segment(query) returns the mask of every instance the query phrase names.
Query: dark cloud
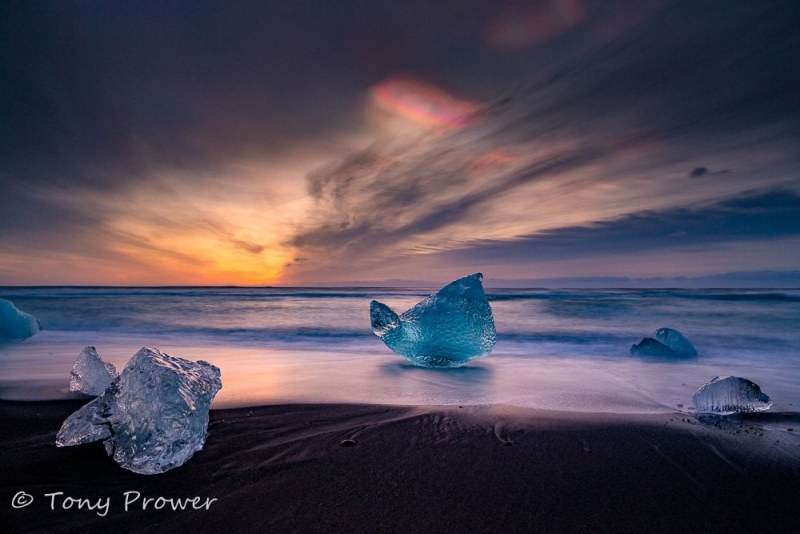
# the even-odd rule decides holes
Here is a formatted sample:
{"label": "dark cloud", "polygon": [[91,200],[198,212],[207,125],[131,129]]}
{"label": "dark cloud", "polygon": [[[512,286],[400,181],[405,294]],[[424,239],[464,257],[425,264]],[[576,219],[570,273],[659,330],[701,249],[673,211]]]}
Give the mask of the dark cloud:
{"label": "dark cloud", "polygon": [[25,175],[26,179],[110,187],[145,177],[150,171],[164,167],[204,169],[244,157],[269,156],[300,140],[308,142],[357,125],[364,92],[372,84],[397,71],[433,72],[435,64],[462,65],[470,59],[457,50],[447,51],[452,42],[477,31],[487,9],[478,3],[465,3],[462,10],[443,3],[424,10],[419,2],[404,3],[403,7],[381,2],[224,2],[202,1],[142,3],[118,2],[4,2],[0,12],[2,99],[0,114],[0,172]]}
{"label": "dark cloud", "polygon": [[[546,287],[551,288],[796,288],[800,283],[800,271],[743,271],[701,276],[651,277],[639,278],[615,276],[559,277],[539,279],[515,280],[492,280],[490,288]],[[781,293],[749,293],[737,295],[720,293],[706,298],[728,300],[756,298],[771,298],[777,300],[798,300],[794,296]],[[437,284],[427,284],[432,287]]]}
{"label": "dark cloud", "polygon": [[[314,42],[321,21],[300,17],[291,25],[292,9],[265,5],[249,14],[243,5],[160,3],[145,6],[119,2],[55,3],[18,3],[3,20],[4,50],[4,138],[2,161],[5,172],[28,173],[28,179],[113,185],[141,178],[154,167],[205,168],[243,155],[280,149],[286,140],[330,130],[331,120],[343,121],[353,103],[341,100],[337,86],[347,82],[324,68],[329,50]],[[305,57],[319,53],[319,62],[303,66]]]}
{"label": "dark cloud", "polygon": [[673,249],[680,247],[739,241],[770,239],[800,235],[800,195],[791,191],[773,191],[769,192],[755,192],[709,206],[639,213],[614,220],[586,226],[568,227],[510,241],[482,241],[461,249],[441,253],[439,261],[458,263],[486,258],[507,263],[519,263],[611,255]]}
{"label": "dark cloud", "polygon": [[788,66],[800,60],[800,44],[793,29],[800,18],[800,10],[795,2],[731,2],[723,6],[714,2],[673,2],[628,32],[594,52],[575,57],[551,83],[558,93],[544,109],[537,109],[527,117],[545,120],[554,115],[562,122],[588,123],[591,117],[619,117],[640,131],[652,130],[665,137],[729,134],[729,128],[753,127],[780,122],[796,136],[800,130],[800,103],[792,96],[800,85],[800,72]]}

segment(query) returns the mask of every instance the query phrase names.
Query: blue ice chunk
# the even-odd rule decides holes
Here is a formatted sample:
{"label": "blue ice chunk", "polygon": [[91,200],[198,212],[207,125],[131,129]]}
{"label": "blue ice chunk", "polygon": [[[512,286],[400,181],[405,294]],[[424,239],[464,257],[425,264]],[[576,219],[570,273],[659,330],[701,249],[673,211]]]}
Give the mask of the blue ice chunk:
{"label": "blue ice chunk", "polygon": [[694,346],[678,331],[674,329],[665,327],[659,329],[654,332],[653,337],[645,337],[639,343],[632,346],[630,352],[635,355],[654,356],[675,356],[683,358],[691,358],[697,356],[697,352]]}
{"label": "blue ice chunk", "polygon": [[204,361],[195,362],[171,356],[153,348],[142,348],[131,359],[121,373],[101,395],[81,408],[66,419],[56,437],[56,446],[71,446],[107,438],[104,443],[106,451],[123,468],[142,474],[157,474],[180,466],[204,445],[209,419],[209,408],[213,398],[221,387],[220,372],[218,368]]}
{"label": "blue ice chunk", "polygon": [[772,403],[769,397],[763,393],[758,385],[745,378],[733,376],[718,376],[699,388],[693,397],[694,406],[698,413],[712,413],[722,415],[761,411],[769,409]]}
{"label": "blue ice chunk", "polygon": [[678,331],[674,329],[664,327],[657,330],[654,335],[654,338],[668,347],[675,352],[676,355],[683,357],[696,357],[698,353],[696,349],[689,340]]}
{"label": "blue ice chunk", "polygon": [[0,341],[9,340],[23,340],[32,336],[42,330],[41,322],[34,316],[16,308],[12,302],[4,299],[0,299]]}
{"label": "blue ice chunk", "polygon": [[482,286],[482,273],[476,273],[452,282],[399,316],[387,306],[375,300],[371,301],[370,310],[372,331],[392,350],[416,365],[428,367],[458,367],[471,360],[487,356],[495,346],[496,334],[492,312]]}

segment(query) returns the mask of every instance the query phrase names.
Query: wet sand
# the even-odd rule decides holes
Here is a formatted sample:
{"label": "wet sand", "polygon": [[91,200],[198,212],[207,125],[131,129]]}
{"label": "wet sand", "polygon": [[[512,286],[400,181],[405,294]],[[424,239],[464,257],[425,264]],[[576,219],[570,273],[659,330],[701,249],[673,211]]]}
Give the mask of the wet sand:
{"label": "wet sand", "polygon": [[[734,532],[757,531],[796,532],[800,499],[800,413],[769,413],[702,424],[686,414],[596,414],[541,411],[500,406],[403,407],[374,405],[282,405],[212,411],[206,447],[180,468],[161,475],[142,476],[121,469],[106,456],[100,443],[68,448],[55,448],[54,437],[64,419],[85,401],[22,402],[0,401],[0,458],[3,474],[0,495],[0,521],[4,532],[136,531],[141,532]],[[23,491],[34,498],[29,506],[13,509],[12,498]]]}

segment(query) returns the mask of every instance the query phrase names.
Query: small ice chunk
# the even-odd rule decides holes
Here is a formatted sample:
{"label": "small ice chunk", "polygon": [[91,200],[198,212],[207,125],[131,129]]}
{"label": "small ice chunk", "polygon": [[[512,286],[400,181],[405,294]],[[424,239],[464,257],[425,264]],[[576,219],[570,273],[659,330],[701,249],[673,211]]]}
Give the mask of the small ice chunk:
{"label": "small ice chunk", "polygon": [[93,346],[88,346],[84,348],[72,367],[70,374],[70,391],[77,391],[89,395],[97,396],[104,392],[109,385],[118,375],[114,365],[103,361]]}
{"label": "small ice chunk", "polygon": [[769,409],[772,403],[769,397],[763,393],[758,385],[746,378],[731,376],[718,376],[698,389],[693,398],[695,408],[698,413],[711,413],[725,415],[736,413],[761,411]]}
{"label": "small ice chunk", "polygon": [[645,337],[639,343],[632,346],[630,352],[635,355],[654,356],[675,356],[683,358],[691,358],[697,356],[697,352],[694,346],[678,331],[674,329],[664,327],[659,329],[654,332],[653,337]]}
{"label": "small ice chunk", "polygon": [[23,340],[32,336],[42,330],[41,322],[34,316],[16,308],[12,302],[4,299],[0,299],[0,341],[9,340]]}
{"label": "small ice chunk", "polygon": [[435,294],[426,298],[399,316],[386,305],[373,300],[370,306],[371,324],[373,332],[392,350],[416,365],[430,367],[458,367],[471,360],[487,356],[495,346],[496,334],[492,312],[482,286],[482,273],[477,273],[457,280],[444,287]]}
{"label": "small ice chunk", "polygon": [[204,361],[195,362],[171,356],[153,348],[142,348],[131,359],[121,373],[101,395],[78,410],[65,420],[56,438],[56,446],[71,446],[107,438],[104,444],[107,452],[123,468],[142,474],[157,474],[180,466],[204,445],[209,419],[209,408],[212,400],[221,386],[220,372],[218,368]]}
{"label": "small ice chunk", "polygon": [[689,340],[678,331],[674,329],[665,327],[663,328],[659,328],[654,334],[654,338],[668,347],[675,352],[676,355],[683,357],[696,357],[698,353],[696,349]]}

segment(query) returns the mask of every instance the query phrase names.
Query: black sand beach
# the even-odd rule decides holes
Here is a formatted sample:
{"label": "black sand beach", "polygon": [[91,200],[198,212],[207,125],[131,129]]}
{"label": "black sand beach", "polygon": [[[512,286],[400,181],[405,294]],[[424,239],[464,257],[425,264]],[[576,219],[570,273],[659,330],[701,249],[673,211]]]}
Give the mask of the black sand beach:
{"label": "black sand beach", "polygon": [[[776,413],[742,418],[716,425],[704,425],[683,414],[631,415],[548,412],[493,406],[403,407],[363,405],[287,405],[212,411],[207,446],[182,467],[162,475],[142,476],[121,469],[106,456],[100,444],[58,449],[52,443],[62,421],[83,402],[1,402],[0,407],[0,458],[3,468],[0,514],[4,532],[188,532],[750,532],[755,531],[796,532],[800,502],[800,413]],[[11,502],[20,491],[34,497],[30,506],[14,509]],[[97,506],[97,510],[77,509],[79,497]],[[350,438],[356,445],[341,445]]]}

